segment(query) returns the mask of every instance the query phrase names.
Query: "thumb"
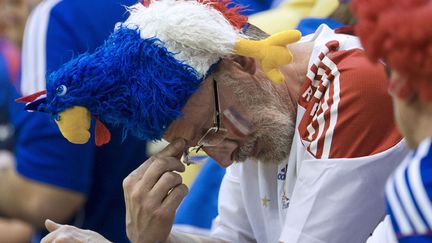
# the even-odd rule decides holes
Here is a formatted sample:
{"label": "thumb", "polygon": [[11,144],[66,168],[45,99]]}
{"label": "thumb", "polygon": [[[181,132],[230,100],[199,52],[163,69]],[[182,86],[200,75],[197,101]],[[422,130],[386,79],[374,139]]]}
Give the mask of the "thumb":
{"label": "thumb", "polygon": [[45,226],[49,232],[52,232],[56,230],[62,226],[61,224],[56,223],[53,221],[49,219],[46,219],[45,224]]}

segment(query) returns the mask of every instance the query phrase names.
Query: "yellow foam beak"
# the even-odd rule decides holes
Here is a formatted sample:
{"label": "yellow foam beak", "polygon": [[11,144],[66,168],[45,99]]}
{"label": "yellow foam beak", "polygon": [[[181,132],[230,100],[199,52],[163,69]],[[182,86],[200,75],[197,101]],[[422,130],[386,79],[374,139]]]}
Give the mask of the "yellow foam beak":
{"label": "yellow foam beak", "polygon": [[289,30],[287,31],[279,32],[263,40],[258,41],[241,39],[237,41],[234,47],[234,53],[238,55],[255,58],[259,60],[262,66],[264,72],[270,80],[277,84],[284,82],[284,77],[278,68],[282,65],[292,63],[293,57],[290,51],[287,47],[287,45],[298,41],[301,37],[301,33],[296,30]]}
{"label": "yellow foam beak", "polygon": [[90,124],[91,120],[90,113],[85,107],[79,106],[75,106],[60,113],[59,114],[59,118],[56,122],[63,136],[70,142],[76,144],[83,144],[87,143],[90,137],[90,131],[89,133]]}

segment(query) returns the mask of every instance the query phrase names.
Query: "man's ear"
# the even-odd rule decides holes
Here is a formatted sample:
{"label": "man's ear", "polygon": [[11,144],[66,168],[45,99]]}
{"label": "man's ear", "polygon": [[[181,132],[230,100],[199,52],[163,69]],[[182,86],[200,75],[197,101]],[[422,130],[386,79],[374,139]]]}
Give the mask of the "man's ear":
{"label": "man's ear", "polygon": [[252,75],[254,75],[256,71],[256,64],[255,59],[254,59],[250,57],[238,56],[236,56],[232,59],[234,63],[238,64],[238,65],[242,70],[251,74]]}

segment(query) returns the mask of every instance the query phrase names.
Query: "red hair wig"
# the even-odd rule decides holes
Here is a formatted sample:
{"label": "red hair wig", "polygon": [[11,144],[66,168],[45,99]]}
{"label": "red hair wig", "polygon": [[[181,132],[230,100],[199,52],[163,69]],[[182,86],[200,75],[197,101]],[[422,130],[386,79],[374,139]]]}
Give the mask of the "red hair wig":
{"label": "red hair wig", "polygon": [[375,62],[381,59],[399,74],[405,82],[395,85],[403,88],[399,94],[400,99],[405,97],[409,90],[416,92],[423,101],[432,101],[432,6],[431,1],[427,0],[353,0],[352,5],[352,9],[358,19],[358,24],[355,30],[361,41],[369,58]]}

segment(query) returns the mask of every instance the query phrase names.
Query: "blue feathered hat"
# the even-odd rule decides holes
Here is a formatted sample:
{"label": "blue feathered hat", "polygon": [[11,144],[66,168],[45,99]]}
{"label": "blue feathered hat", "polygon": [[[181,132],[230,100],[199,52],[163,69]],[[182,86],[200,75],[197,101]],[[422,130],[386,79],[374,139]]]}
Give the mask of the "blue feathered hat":
{"label": "blue feathered hat", "polygon": [[[91,117],[96,118],[96,144],[100,145],[110,141],[110,134],[104,123],[120,126],[124,129],[124,134],[130,133],[144,140],[156,140],[162,138],[164,132],[169,125],[182,114],[181,110],[189,98],[198,88],[213,66],[222,58],[235,54],[257,57],[263,59],[268,54],[259,51],[267,48],[255,48],[257,43],[247,39],[241,31],[248,19],[238,13],[239,7],[228,8],[232,3],[227,0],[162,0],[151,2],[139,3],[128,8],[131,16],[124,22],[118,24],[106,42],[93,53],[84,54],[69,62],[47,77],[47,91],[20,98],[19,101],[29,102],[26,109],[44,111],[53,115],[63,135],[73,143],[86,143],[90,136],[89,130]],[[271,40],[259,44],[275,44]],[[287,45],[279,40],[276,44]],[[272,64],[279,65],[273,59]]]}

